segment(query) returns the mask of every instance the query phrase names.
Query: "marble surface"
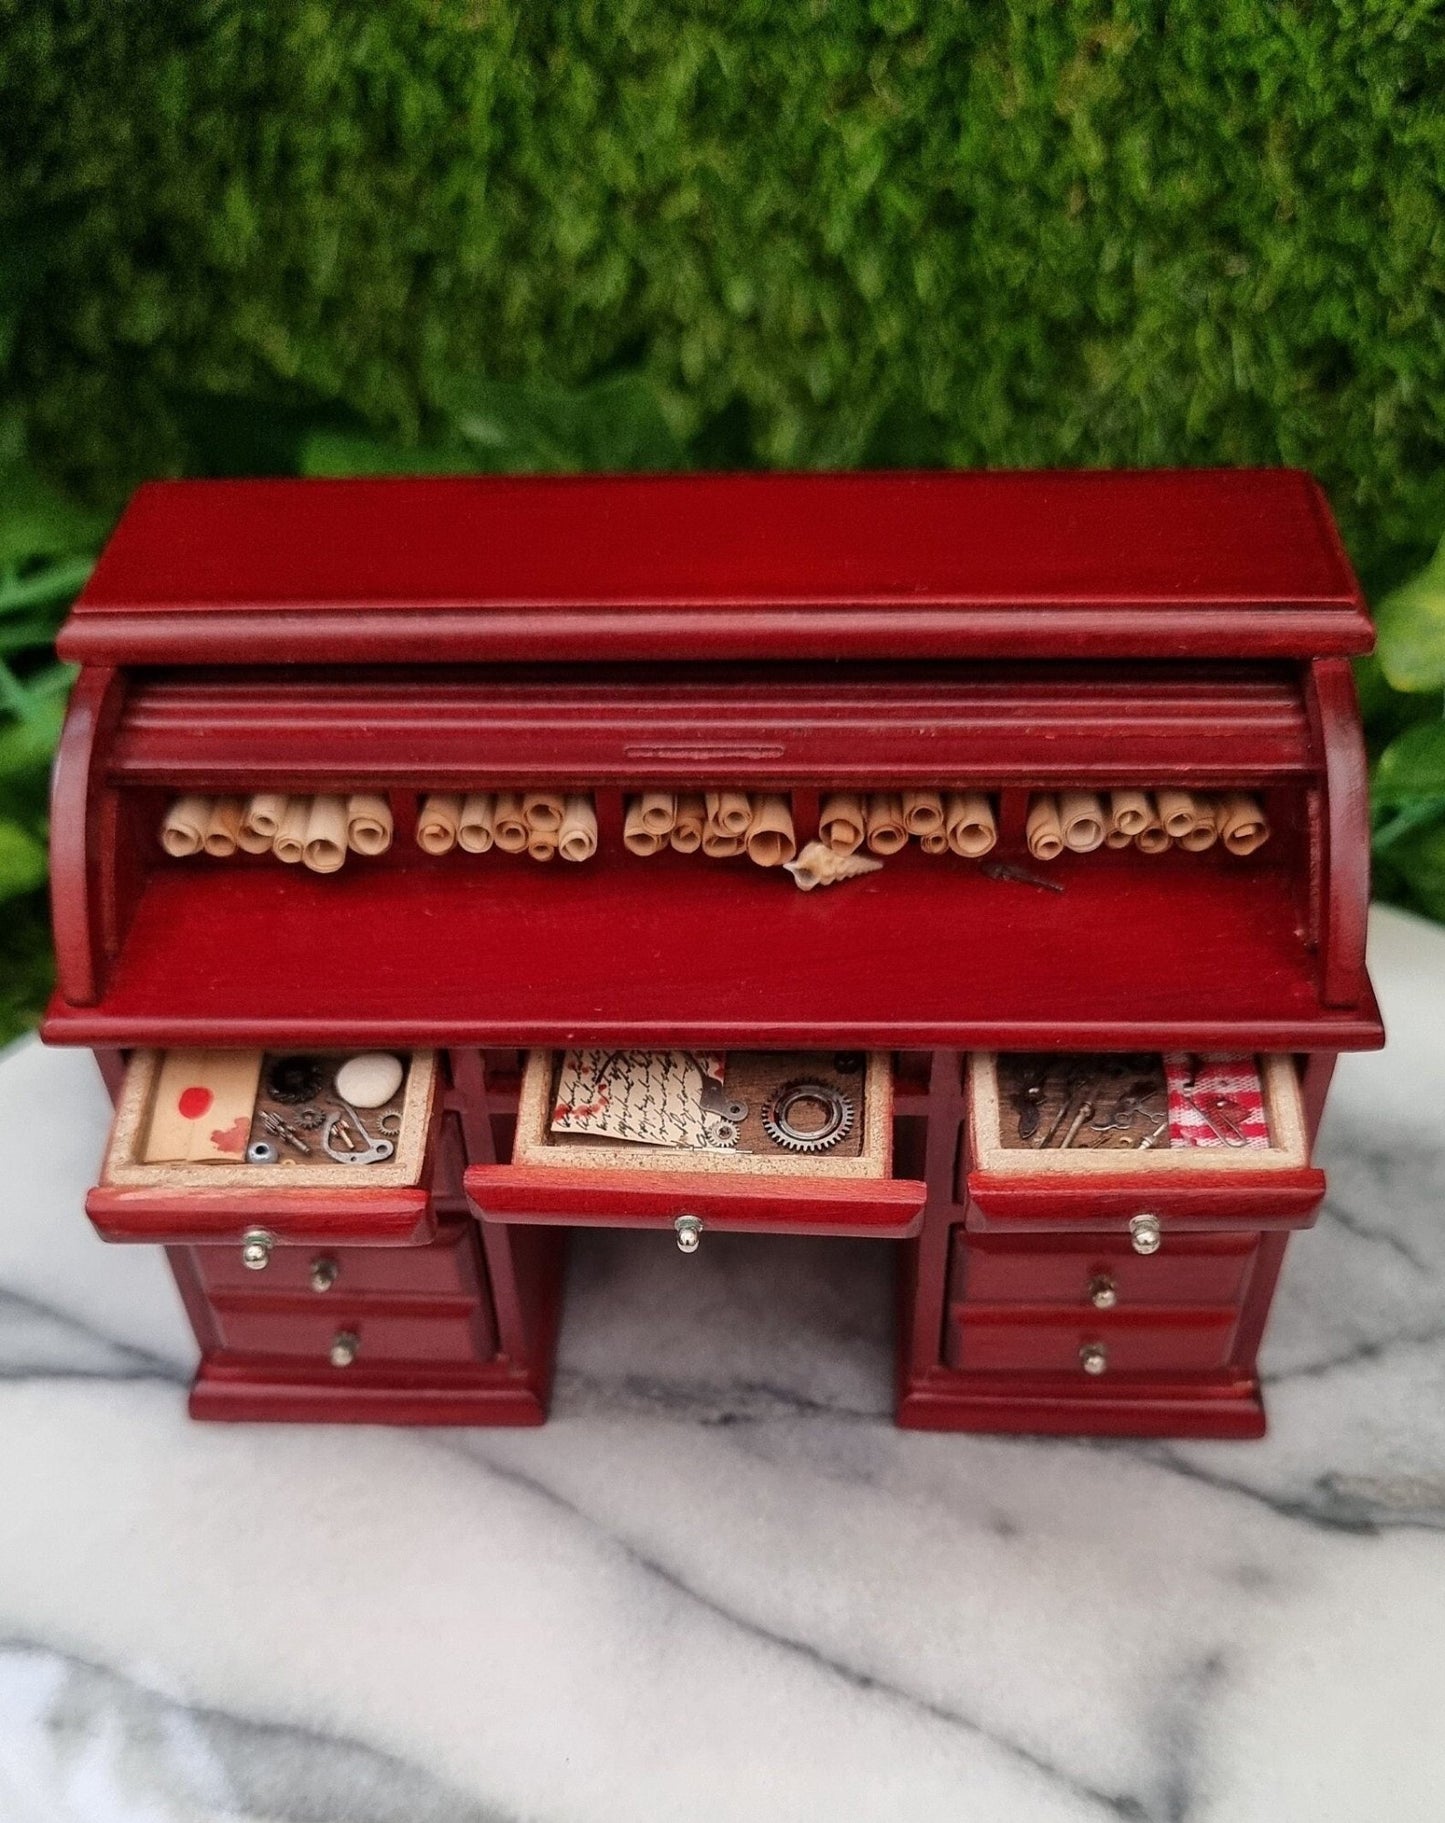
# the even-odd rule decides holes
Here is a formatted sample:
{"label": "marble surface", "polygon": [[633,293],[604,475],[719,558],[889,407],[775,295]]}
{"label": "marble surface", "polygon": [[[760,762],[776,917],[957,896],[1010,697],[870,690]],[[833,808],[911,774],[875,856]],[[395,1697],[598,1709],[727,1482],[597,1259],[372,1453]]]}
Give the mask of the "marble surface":
{"label": "marble surface", "polygon": [[21,1045],[0,1066],[0,1821],[240,1819],[257,1823],[500,1823],[506,1819],[1104,1819],[1436,1823],[1445,1813],[1445,1135],[1445,935],[1386,913],[1373,924],[1373,965],[1393,1038],[1387,1054],[1343,1063],[1321,1150],[1332,1191],[1317,1228],[1293,1244],[1265,1353],[1272,1432],[1263,1444],[1094,1443],[902,1435],[889,1426],[889,1273],[881,1247],[713,1236],[692,1260],[655,1237],[592,1233],[577,1245],[554,1420],[543,1431],[408,1433],[193,1426],[183,1412],[192,1341],[159,1255],[95,1242],[81,1213],[107,1117],[88,1059]]}

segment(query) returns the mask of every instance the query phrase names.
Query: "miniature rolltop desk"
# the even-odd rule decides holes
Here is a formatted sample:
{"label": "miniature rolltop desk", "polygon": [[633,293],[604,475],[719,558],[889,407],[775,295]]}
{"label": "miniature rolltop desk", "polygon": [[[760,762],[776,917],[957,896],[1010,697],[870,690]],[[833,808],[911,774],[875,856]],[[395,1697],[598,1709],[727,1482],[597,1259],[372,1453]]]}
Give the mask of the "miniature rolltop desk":
{"label": "miniature rolltop desk", "polygon": [[1348,660],[1372,642],[1366,610],[1319,488],[1299,472],[612,477],[153,484],[137,493],[63,631],[60,652],[81,666],[55,772],[52,831],[57,986],[44,1037],[94,1048],[117,1111],[87,1213],[107,1241],[165,1246],[203,1353],[190,1407],[199,1418],[521,1425],[545,1418],[571,1226],[650,1229],[683,1273],[713,1232],[872,1237],[897,1257],[898,1422],[919,1428],[1245,1437],[1264,1429],[1255,1358],[1290,1234],[1312,1223],[1326,1186],[1309,1155],[1336,1055],[1383,1041],[1364,962],[1368,839],[1364,755]]}

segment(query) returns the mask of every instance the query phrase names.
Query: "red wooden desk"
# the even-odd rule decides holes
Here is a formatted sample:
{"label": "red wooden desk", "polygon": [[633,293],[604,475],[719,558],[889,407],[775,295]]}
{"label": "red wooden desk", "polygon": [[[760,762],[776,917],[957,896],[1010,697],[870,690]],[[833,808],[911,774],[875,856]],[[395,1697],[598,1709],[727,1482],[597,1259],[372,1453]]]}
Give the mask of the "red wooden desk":
{"label": "red wooden desk", "polygon": [[[1382,1042],[1364,963],[1368,831],[1363,750],[1348,661],[1371,645],[1371,624],[1322,495],[1289,470],[1134,473],[611,477],[157,484],[139,491],[65,627],[59,650],[82,666],[56,769],[52,839],[58,981],[45,1038],[94,1047],[118,1092],[130,1054],[152,1046],[435,1049],[443,1078],[423,1181],[411,1193],[309,1192],[300,1210],[206,1192],[157,1200],[98,1184],[90,1208],[107,1238],[167,1244],[205,1354],[192,1409],[212,1417],[535,1423],[545,1415],[568,1225],[591,1220],[654,1226],[667,1246],[680,1213],[772,1232],[871,1233],[899,1249],[899,1421],[922,1426],[1245,1435],[1263,1428],[1254,1359],[1290,1230],[1311,1221],[1323,1186],[1307,1162],[1259,1181],[994,1182],[975,1157],[966,1058],[1001,1051],[1236,1051],[1288,1057],[1311,1138],[1337,1052]],[[858,1049],[892,1060],[892,1182],[866,1197],[807,1179],[787,1192],[542,1181],[510,1155],[525,1054],[592,1042],[641,1048]],[[626,796],[649,787],[784,792],[805,840],[824,791],[969,785],[997,804],[1000,860],[1020,862],[1030,793],[1077,785],[1248,789],[1267,807],[1274,836],[1257,855],[1098,853],[1054,862],[1055,893],[910,851],[847,887],[803,895],[751,863],[628,855],[620,842]],[[157,819],[177,792],[384,792],[397,826],[388,854],[324,878],[256,856],[176,863],[156,845]],[[591,792],[601,841],[586,866],[541,868],[519,856],[424,855],[412,839],[419,793],[507,787]],[[245,1235],[269,1236],[262,1272],[233,1270]],[[1140,1214],[1163,1222],[1157,1249],[1135,1248]]]}

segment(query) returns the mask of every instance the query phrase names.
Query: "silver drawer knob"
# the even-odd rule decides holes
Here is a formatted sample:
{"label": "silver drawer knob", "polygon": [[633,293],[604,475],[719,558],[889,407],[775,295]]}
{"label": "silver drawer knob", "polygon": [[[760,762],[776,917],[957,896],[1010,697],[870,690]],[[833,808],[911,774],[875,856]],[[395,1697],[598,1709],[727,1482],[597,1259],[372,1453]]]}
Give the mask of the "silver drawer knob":
{"label": "silver drawer knob", "polygon": [[269,1265],[272,1250],[276,1243],[276,1237],[271,1232],[261,1228],[251,1228],[243,1234],[241,1252],[242,1263],[247,1269],[260,1271]]}
{"label": "silver drawer knob", "polygon": [[1079,1355],[1080,1364],[1084,1372],[1092,1376],[1102,1375],[1106,1371],[1108,1363],[1106,1350],[1101,1343],[1086,1343],[1080,1348]]}
{"label": "silver drawer knob", "polygon": [[312,1291],[320,1293],[329,1291],[335,1283],[339,1275],[340,1268],[335,1259],[327,1256],[321,1256],[312,1261],[309,1273],[309,1281]]}
{"label": "silver drawer knob", "polygon": [[1114,1280],[1106,1274],[1099,1274],[1090,1279],[1088,1289],[1089,1302],[1097,1309],[1105,1310],[1114,1308],[1118,1302],[1117,1290]]}
{"label": "silver drawer knob", "polygon": [[329,1351],[329,1361],[334,1367],[343,1368],[353,1364],[359,1352],[360,1342],[357,1333],[349,1331],[339,1331],[333,1338]]}
{"label": "silver drawer knob", "polygon": [[1129,1227],[1133,1250],[1142,1255],[1149,1255],[1158,1251],[1162,1243],[1162,1229],[1159,1216],[1150,1213],[1141,1213],[1130,1220]]}
{"label": "silver drawer knob", "polygon": [[675,1219],[674,1226],[679,1250],[686,1254],[695,1253],[699,1247],[703,1223],[701,1219],[692,1214],[684,1214]]}

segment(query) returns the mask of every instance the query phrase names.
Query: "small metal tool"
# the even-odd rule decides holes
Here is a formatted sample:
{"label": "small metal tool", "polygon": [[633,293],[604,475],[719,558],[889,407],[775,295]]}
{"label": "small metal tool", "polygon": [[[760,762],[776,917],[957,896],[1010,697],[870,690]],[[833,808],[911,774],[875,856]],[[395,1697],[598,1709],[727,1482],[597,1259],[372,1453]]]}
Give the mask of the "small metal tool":
{"label": "small metal tool", "polygon": [[266,1132],[274,1138],[282,1140],[300,1154],[309,1156],[312,1149],[291,1124],[271,1110],[262,1109],[259,1116],[260,1122]]}
{"label": "small metal tool", "polygon": [[1225,1145],[1236,1148],[1244,1148],[1248,1142],[1236,1119],[1230,1116],[1235,1113],[1243,1114],[1238,1104],[1226,1097],[1215,1094],[1202,1096],[1196,1091],[1186,1089],[1186,1098]]}
{"label": "small metal tool", "polygon": [[1044,1134],[1034,1142],[1037,1149],[1047,1149],[1071,1116],[1077,1099],[1087,1086],[1086,1079],[1076,1068],[1071,1070],[1065,1082],[1062,1102],[1058,1113]]}
{"label": "small metal tool", "polygon": [[989,879],[1032,886],[1058,893],[1065,892],[1064,883],[1041,876],[1007,862],[995,861],[980,863],[980,871]]}
{"label": "small metal tool", "polygon": [[1070,1148],[1085,1122],[1093,1115],[1094,1107],[1092,1102],[1085,1100],[1080,1104],[1071,1124],[1068,1129],[1063,1140],[1061,1150]]}
{"label": "small metal tool", "polygon": [[1020,1140],[1029,1141],[1037,1132],[1041,1117],[1041,1105],[1045,1092],[1044,1083],[1036,1081],[1021,1088],[1014,1095],[1014,1104],[1017,1114],[1017,1133]]}

